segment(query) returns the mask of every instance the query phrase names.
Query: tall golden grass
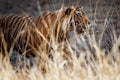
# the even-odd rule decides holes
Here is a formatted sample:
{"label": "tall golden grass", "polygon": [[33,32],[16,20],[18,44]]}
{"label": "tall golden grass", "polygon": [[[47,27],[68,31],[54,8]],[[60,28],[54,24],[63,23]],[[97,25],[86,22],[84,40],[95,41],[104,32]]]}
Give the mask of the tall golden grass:
{"label": "tall golden grass", "polygon": [[[78,35],[71,33],[69,34],[73,35],[69,40],[69,42],[66,42],[65,45],[67,45],[68,52],[71,56],[65,54],[62,47],[58,47],[59,44],[55,43],[57,42],[52,41],[52,43],[48,43],[54,46],[52,53],[51,51],[52,57],[52,59],[47,57],[49,56],[44,52],[46,50],[43,50],[43,52],[40,51],[42,58],[39,59],[39,57],[35,58],[31,58],[35,64],[31,67],[29,67],[30,62],[30,59],[26,59],[23,61],[17,61],[23,65],[25,67],[21,69],[20,69],[18,65],[16,70],[16,67],[14,70],[13,66],[11,66],[9,59],[11,57],[7,56],[7,57],[3,59],[1,54],[0,57],[0,80],[119,80],[120,78],[120,58],[119,60],[120,54],[120,40],[119,33],[115,32],[118,31],[112,28],[116,26],[117,24],[118,28],[120,28],[120,24],[116,22],[113,25],[113,19],[111,19],[110,15],[113,16],[115,15],[116,17],[120,18],[120,17],[117,11],[115,10],[116,12],[112,11],[117,8],[115,6],[113,9],[111,4],[111,8],[110,6],[109,11],[104,15],[102,15],[106,17],[104,19],[98,19],[98,23],[96,20],[97,20],[96,15],[103,14],[103,12],[99,13],[99,9],[104,8],[96,4],[95,12],[91,13],[94,17],[93,21],[91,22],[91,26],[89,30],[86,32],[82,34]],[[107,46],[105,45],[109,42],[113,46]],[[107,32],[108,29],[109,31],[109,26],[112,30]],[[107,37],[107,40],[111,40],[110,41],[106,41],[106,39]],[[110,13],[113,12],[114,14]],[[40,52],[38,51],[37,51],[38,53]],[[28,65],[28,66],[25,65],[29,64]],[[105,36],[108,35],[110,36]]]}

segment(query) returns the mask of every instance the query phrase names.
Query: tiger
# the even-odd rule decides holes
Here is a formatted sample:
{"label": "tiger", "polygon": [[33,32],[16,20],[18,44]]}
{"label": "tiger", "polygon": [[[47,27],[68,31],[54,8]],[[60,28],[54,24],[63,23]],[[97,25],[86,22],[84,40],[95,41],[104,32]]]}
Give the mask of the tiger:
{"label": "tiger", "polygon": [[[90,24],[90,21],[86,14],[82,8],[82,6],[74,7],[76,6],[72,6],[68,7],[63,7],[60,9],[53,12],[46,12],[42,14],[37,18],[35,18],[30,16],[12,15],[14,14],[10,15],[10,14],[0,17],[0,41],[1,41],[0,45],[1,51],[3,50],[4,40],[7,46],[7,49],[8,53],[12,53],[13,50],[15,50],[21,54],[26,56],[29,57],[38,55],[35,53],[38,53],[37,50],[41,50],[40,47],[44,45],[43,44],[47,45],[46,49],[48,49],[48,53],[51,48],[49,43],[53,40],[58,43],[61,43],[69,39],[70,37],[69,33],[72,31],[76,32],[78,34],[84,33],[87,29],[87,28]],[[5,49],[4,51],[1,53],[4,53]],[[54,39],[51,38],[53,37]]]}

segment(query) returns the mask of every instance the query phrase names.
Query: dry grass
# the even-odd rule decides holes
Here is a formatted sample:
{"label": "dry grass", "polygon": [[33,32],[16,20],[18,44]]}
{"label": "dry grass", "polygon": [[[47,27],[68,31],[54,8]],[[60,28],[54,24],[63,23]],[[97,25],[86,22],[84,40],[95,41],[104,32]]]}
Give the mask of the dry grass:
{"label": "dry grass", "polygon": [[[118,23],[120,20],[120,16],[118,13],[119,11],[113,9],[117,9],[117,7],[114,3],[114,0],[113,2],[114,8],[110,8],[113,6],[111,6],[106,14],[101,12],[100,14],[105,14],[102,16],[99,15],[99,11],[101,11],[101,6],[98,5],[99,1],[96,4],[95,12],[92,12],[91,18],[92,16],[93,18],[92,25],[90,29],[90,30],[83,34],[78,35],[74,35],[74,37],[71,37],[70,42],[69,44],[66,44],[68,48],[69,52],[71,56],[67,56],[66,53],[63,52],[63,48],[62,47],[58,47],[58,44],[54,43],[55,42],[49,44],[53,44],[54,48],[53,52],[50,53],[53,55],[53,59],[49,59],[45,53],[44,52],[40,53],[42,56],[43,57],[42,60],[35,60],[36,63],[37,61],[37,65],[35,65],[31,68],[26,67],[26,66],[22,69],[21,69],[17,72],[14,70],[9,61],[9,57],[2,59],[2,55],[0,55],[0,80],[120,80],[120,40],[119,33],[120,23]],[[114,24],[113,22],[115,21],[110,17],[116,16],[118,20],[118,22],[116,20]],[[101,18],[99,19],[97,19],[97,15]],[[25,62],[24,64],[28,63],[26,59]],[[65,54],[67,58],[62,57],[64,56]],[[105,18],[101,19],[103,16]],[[93,9],[90,6],[91,10]],[[115,28],[117,25],[117,31],[116,28]],[[114,30],[113,28],[114,26]]]}
{"label": "dry grass", "polygon": [[58,51],[54,53],[53,60],[51,60],[47,58],[45,58],[45,61],[41,62],[40,63],[38,66],[33,66],[33,67],[29,69],[25,67],[25,68],[20,70],[17,72],[15,71],[9,63],[9,59],[7,58],[3,60],[5,61],[0,60],[0,80],[24,80],[22,79],[29,80],[45,80],[43,79],[52,80],[81,80],[85,79],[102,80],[107,80],[105,79],[112,80],[119,80],[120,76],[120,64],[119,66],[120,61],[119,56],[120,58],[119,52],[117,48],[118,44],[120,40],[118,40],[114,46],[113,52],[112,50],[107,57],[104,52],[104,51],[101,50],[94,41],[91,42],[95,52],[95,59],[94,57],[89,49],[85,48],[87,49],[84,51],[80,51],[79,49],[80,56],[77,58],[75,53],[72,51],[74,53],[70,53],[72,54],[72,59],[68,61],[68,60],[63,59],[62,53]]}

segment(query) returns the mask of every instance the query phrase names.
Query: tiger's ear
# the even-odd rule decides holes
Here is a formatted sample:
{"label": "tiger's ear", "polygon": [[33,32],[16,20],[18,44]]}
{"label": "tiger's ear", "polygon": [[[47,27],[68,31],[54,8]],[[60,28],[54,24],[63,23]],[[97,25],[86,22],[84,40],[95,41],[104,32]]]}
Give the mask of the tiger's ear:
{"label": "tiger's ear", "polygon": [[72,11],[72,9],[71,8],[67,8],[65,12],[65,15],[70,15]]}
{"label": "tiger's ear", "polygon": [[80,2],[78,8],[83,9],[83,6],[81,4]]}
{"label": "tiger's ear", "polygon": [[65,15],[69,15],[75,11],[75,7],[74,6],[70,6],[72,7],[67,8],[65,12]]}

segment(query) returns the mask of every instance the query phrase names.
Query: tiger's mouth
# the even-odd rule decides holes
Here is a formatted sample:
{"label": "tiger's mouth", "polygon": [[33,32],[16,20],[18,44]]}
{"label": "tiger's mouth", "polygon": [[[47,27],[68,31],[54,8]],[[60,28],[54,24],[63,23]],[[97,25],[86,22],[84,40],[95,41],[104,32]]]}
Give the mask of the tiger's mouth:
{"label": "tiger's mouth", "polygon": [[85,24],[80,24],[82,25],[78,24],[76,27],[76,32],[79,34],[84,33],[86,31],[86,27]]}

